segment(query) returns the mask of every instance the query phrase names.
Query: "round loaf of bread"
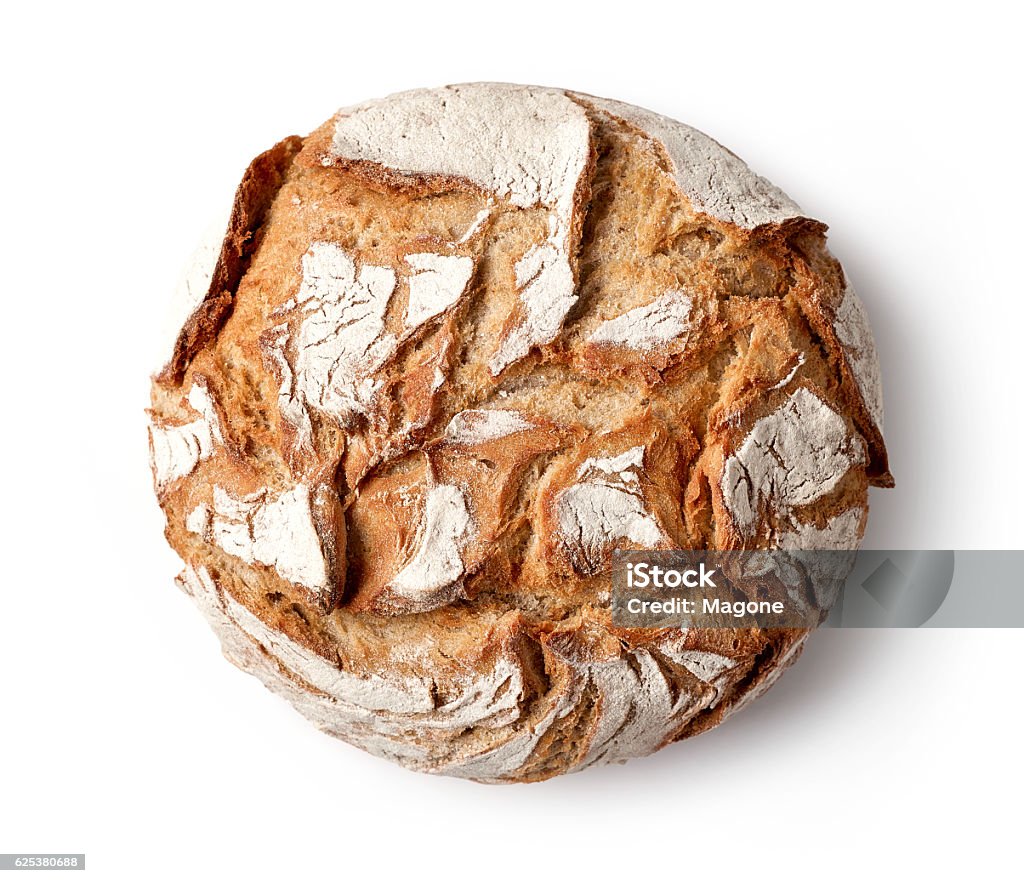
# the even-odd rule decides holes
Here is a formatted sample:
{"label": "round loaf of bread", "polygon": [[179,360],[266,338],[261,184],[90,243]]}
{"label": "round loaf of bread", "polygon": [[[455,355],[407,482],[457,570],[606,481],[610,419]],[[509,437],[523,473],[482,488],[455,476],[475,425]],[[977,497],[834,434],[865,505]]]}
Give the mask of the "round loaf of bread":
{"label": "round loaf of bread", "polygon": [[216,629],[229,660],[258,677],[326,732],[411,768],[492,782],[529,781],[648,753],[714,726],[770,686],[801,649],[807,629],[616,629],[610,615],[610,561],[617,549],[857,548],[866,522],[868,485],[889,486],[878,368],[864,309],[825,244],[824,226],[719,144],[692,128],[633,106],[557,89],[500,84],[472,84],[408,92],[342,110],[307,138],[289,137],[251,162],[229,213],[182,283],[179,326],[152,385],[150,440],[156,494],[166,517],[166,537],[187,565],[178,580]]}

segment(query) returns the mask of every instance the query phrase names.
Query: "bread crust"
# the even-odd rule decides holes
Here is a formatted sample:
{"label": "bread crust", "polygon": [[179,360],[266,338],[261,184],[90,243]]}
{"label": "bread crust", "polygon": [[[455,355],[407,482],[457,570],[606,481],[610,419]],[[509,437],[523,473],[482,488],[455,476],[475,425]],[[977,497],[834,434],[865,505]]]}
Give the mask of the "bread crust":
{"label": "bread crust", "polygon": [[877,362],[863,308],[825,244],[825,224],[803,216],[788,197],[702,133],[640,109],[564,90],[491,83],[410,92],[341,111],[305,139],[290,137],[255,159],[242,179],[208,290],[179,333],[173,354],[154,380],[150,435],[156,493],[167,518],[166,536],[187,564],[178,583],[211,621],[230,660],[259,678],[325,731],[411,768],[490,782],[531,781],[643,754],[711,728],[768,688],[801,652],[808,630],[631,630],[614,627],[609,607],[610,559],[615,549],[856,547],[866,524],[868,487],[892,485],[882,434]]}
{"label": "bread crust", "polygon": [[276,195],[292,162],[302,148],[302,139],[297,136],[289,136],[253,159],[245,171],[236,191],[229,220],[209,288],[179,333],[169,360],[156,378],[162,383],[180,383],[187,367],[196,353],[214,339],[231,310],[236,289],[248,266],[249,260],[259,243],[260,231]]}

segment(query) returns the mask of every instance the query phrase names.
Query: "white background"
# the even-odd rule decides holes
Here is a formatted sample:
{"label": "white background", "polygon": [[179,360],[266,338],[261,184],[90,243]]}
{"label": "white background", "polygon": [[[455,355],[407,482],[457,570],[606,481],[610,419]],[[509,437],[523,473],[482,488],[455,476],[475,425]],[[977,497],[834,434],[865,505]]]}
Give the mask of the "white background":
{"label": "white background", "polygon": [[1021,548],[1022,327],[1019,30],[994,4],[975,2],[956,16],[893,4],[569,3],[483,0],[475,3],[246,4],[18,5],[6,11],[2,38],[3,266],[3,591],[0,620],[0,851],[85,851],[94,879],[310,879],[315,871],[330,878],[589,879],[655,874],[682,879],[892,877],[896,869],[1013,876],[1020,820],[1020,631],[906,631],[821,633],[777,689],[720,729],[641,761],[529,786],[491,787],[409,773],[321,735],[258,684],[223,661],[212,633],[171,581],[179,565],[162,540],[162,517],[151,496],[143,414],[163,309],[183,262],[250,158],[288,133],[306,133],[342,105],[404,88],[483,79],[559,85],[639,103],[698,126],[728,145],[831,227],[830,241],[867,304],[877,334],[886,388],[887,435],[897,489],[873,492],[869,543],[879,547]]}

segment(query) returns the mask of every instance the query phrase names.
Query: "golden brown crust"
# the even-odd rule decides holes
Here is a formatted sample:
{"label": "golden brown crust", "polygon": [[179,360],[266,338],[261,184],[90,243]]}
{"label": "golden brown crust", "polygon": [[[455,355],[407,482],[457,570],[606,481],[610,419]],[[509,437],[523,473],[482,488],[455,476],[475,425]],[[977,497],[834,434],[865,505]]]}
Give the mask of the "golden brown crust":
{"label": "golden brown crust", "polygon": [[[411,766],[481,779],[529,781],[650,750],[712,727],[797,657],[806,631],[626,630],[613,627],[608,603],[610,554],[617,548],[768,548],[808,527],[824,532],[847,515],[854,544],[863,532],[869,484],[891,484],[882,437],[835,326],[845,286],[842,270],[826,250],[823,223],[799,217],[747,229],[694,208],[671,173],[668,155],[633,125],[578,98],[590,130],[565,235],[576,296],[557,334],[493,373],[493,353],[530,315],[516,271],[526,255],[550,242],[551,207],[518,205],[461,176],[404,171],[330,154],[334,119],[305,139],[289,138],[254,161],[242,180],[210,292],[180,334],[173,358],[154,383],[152,420],[167,479],[157,484],[170,542],[190,566],[186,589],[203,604],[233,656],[330,732]],[[842,436],[829,454],[845,468],[820,480],[822,493],[791,503],[762,488],[745,496],[732,473],[775,468],[743,447],[754,431],[815,434],[812,417]],[[208,433],[189,396],[196,385],[210,392],[218,426]],[[264,533],[281,530],[308,553],[299,561],[268,547]],[[413,321],[413,280],[420,272],[420,318]],[[352,347],[332,346],[347,333]]]}

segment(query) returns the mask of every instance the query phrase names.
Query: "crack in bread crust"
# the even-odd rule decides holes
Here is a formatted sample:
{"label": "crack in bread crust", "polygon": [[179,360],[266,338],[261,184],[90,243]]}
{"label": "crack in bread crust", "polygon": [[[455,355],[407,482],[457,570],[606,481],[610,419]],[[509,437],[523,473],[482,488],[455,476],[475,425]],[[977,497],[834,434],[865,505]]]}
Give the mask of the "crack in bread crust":
{"label": "crack in bread crust", "polygon": [[[155,479],[170,542],[187,563],[179,583],[210,619],[232,661],[255,674],[327,732],[415,769],[491,781],[529,781],[642,754],[715,725],[769,686],[801,650],[805,630],[620,630],[611,625],[609,561],[614,548],[760,548],[858,544],[866,522],[868,485],[889,486],[875,357],[864,313],[825,244],[824,224],[804,217],[788,197],[706,136],[646,111],[558,89],[470,84],[409,93],[344,110],[305,139],[290,138],[254,160],[243,180],[210,285],[153,386],[151,415]],[[819,462],[823,444],[831,452],[826,476]]]}

